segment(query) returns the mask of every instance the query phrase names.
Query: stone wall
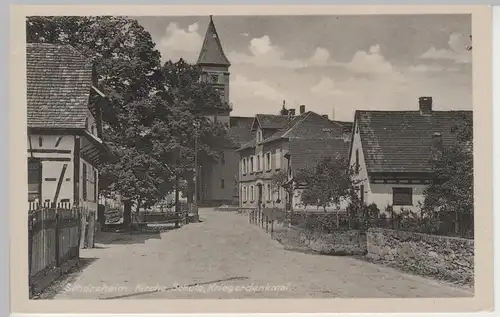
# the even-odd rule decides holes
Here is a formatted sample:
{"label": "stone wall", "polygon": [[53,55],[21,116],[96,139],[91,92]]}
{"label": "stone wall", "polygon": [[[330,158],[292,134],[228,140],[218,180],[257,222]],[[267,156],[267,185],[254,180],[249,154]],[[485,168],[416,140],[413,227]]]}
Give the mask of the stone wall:
{"label": "stone wall", "polygon": [[291,226],[285,230],[276,230],[274,235],[275,239],[279,241],[287,247],[291,249],[301,249],[303,248],[323,254],[336,255],[362,255],[366,254],[366,235],[358,230],[341,231],[330,234],[323,234],[315,233],[307,234],[305,231],[293,226]]}
{"label": "stone wall", "polygon": [[430,235],[417,233],[384,229],[369,229],[367,233],[367,257],[372,260],[393,266],[422,275],[435,277],[441,279],[472,286],[474,282],[474,240],[451,237]]}

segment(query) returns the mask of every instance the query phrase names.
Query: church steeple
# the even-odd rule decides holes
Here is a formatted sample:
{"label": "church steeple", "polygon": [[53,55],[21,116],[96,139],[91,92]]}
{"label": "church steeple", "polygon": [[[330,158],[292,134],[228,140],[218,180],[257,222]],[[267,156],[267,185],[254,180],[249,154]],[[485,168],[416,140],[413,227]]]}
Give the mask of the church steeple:
{"label": "church steeple", "polygon": [[223,66],[228,67],[231,65],[224,52],[218,35],[213,21],[212,15],[210,15],[210,20],[205,36],[198,60],[197,64],[201,66],[210,66],[208,65],[217,66]]}

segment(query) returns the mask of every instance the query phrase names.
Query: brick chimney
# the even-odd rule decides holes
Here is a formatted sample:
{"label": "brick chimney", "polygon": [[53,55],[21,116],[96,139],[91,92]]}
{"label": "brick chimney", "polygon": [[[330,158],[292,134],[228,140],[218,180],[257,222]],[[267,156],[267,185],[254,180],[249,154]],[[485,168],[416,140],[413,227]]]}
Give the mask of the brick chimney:
{"label": "brick chimney", "polygon": [[430,115],[432,112],[432,103],[433,105],[432,97],[419,97],[419,107],[420,113],[426,115]]}
{"label": "brick chimney", "polygon": [[301,115],[305,113],[305,105],[300,105],[300,109],[299,107],[300,111],[299,109]]}
{"label": "brick chimney", "polygon": [[432,138],[431,151],[432,159],[434,160],[438,160],[440,157],[442,153],[443,147],[443,142],[441,133],[433,133]]}

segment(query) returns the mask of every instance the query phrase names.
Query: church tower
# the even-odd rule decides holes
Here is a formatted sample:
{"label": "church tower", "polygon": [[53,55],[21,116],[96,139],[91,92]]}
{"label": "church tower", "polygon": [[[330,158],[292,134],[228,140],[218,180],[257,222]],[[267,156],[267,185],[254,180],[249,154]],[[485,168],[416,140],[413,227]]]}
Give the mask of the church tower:
{"label": "church tower", "polygon": [[[224,52],[214,24],[212,16],[210,16],[210,20],[201,49],[197,63],[202,68],[202,80],[212,85],[220,94],[222,99],[229,104],[229,81],[230,77],[229,68],[231,65]],[[229,120],[230,110],[221,113],[207,114],[229,124]]]}

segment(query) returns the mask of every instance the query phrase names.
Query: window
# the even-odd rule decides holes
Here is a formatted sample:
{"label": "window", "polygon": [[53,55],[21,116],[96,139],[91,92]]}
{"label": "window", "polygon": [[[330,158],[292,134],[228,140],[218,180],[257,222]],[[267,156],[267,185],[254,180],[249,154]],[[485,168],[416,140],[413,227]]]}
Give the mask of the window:
{"label": "window", "polygon": [[242,161],[242,174],[245,175],[246,173],[246,158],[243,158]]}
{"label": "window", "polygon": [[393,205],[398,206],[406,206],[413,205],[412,196],[412,188],[410,187],[404,188],[400,188],[394,187],[393,190]]}
{"label": "window", "polygon": [[360,188],[360,200],[363,205],[364,203],[364,185],[361,185]]}
{"label": "window", "polygon": [[254,199],[254,186],[251,186],[250,189],[250,199],[253,203]]}
{"label": "window", "polygon": [[86,163],[83,163],[82,166],[82,187],[83,191],[82,196],[82,198],[85,202],[87,199],[87,167]]}
{"label": "window", "polygon": [[259,172],[261,170],[260,166],[261,168],[261,165],[260,154],[258,155],[257,156],[257,168]]}
{"label": "window", "polygon": [[39,146],[42,147],[43,145],[43,138],[41,137],[38,138],[39,144]]}
{"label": "window", "polygon": [[279,169],[281,166],[281,149],[276,149],[275,160],[275,165],[276,169]]}
{"label": "window", "polygon": [[242,195],[241,193],[242,197],[242,202],[246,202],[246,187],[244,186],[242,186]]}
{"label": "window", "polygon": [[259,131],[257,133],[257,142],[261,142],[262,140],[262,133],[263,132]]}
{"label": "window", "polygon": [[271,153],[269,152],[267,153],[266,154],[266,162],[265,160],[266,166],[266,170],[270,170],[271,168]]}
{"label": "window", "polygon": [[225,183],[224,179],[221,179],[221,189],[224,189],[225,187]]}
{"label": "window", "polygon": [[29,159],[28,162],[28,201],[33,201],[38,198],[40,199],[41,188],[42,176],[42,165],[40,160],[34,159]]}
{"label": "window", "polygon": [[276,194],[277,198],[277,201],[280,201],[281,199],[281,187],[277,189],[277,194],[276,192],[277,196]]}
{"label": "window", "polygon": [[267,201],[271,201],[272,200],[272,196],[271,187],[268,183],[267,186]]}
{"label": "window", "polygon": [[355,171],[358,172],[359,172],[359,149],[356,149],[355,156]]}

